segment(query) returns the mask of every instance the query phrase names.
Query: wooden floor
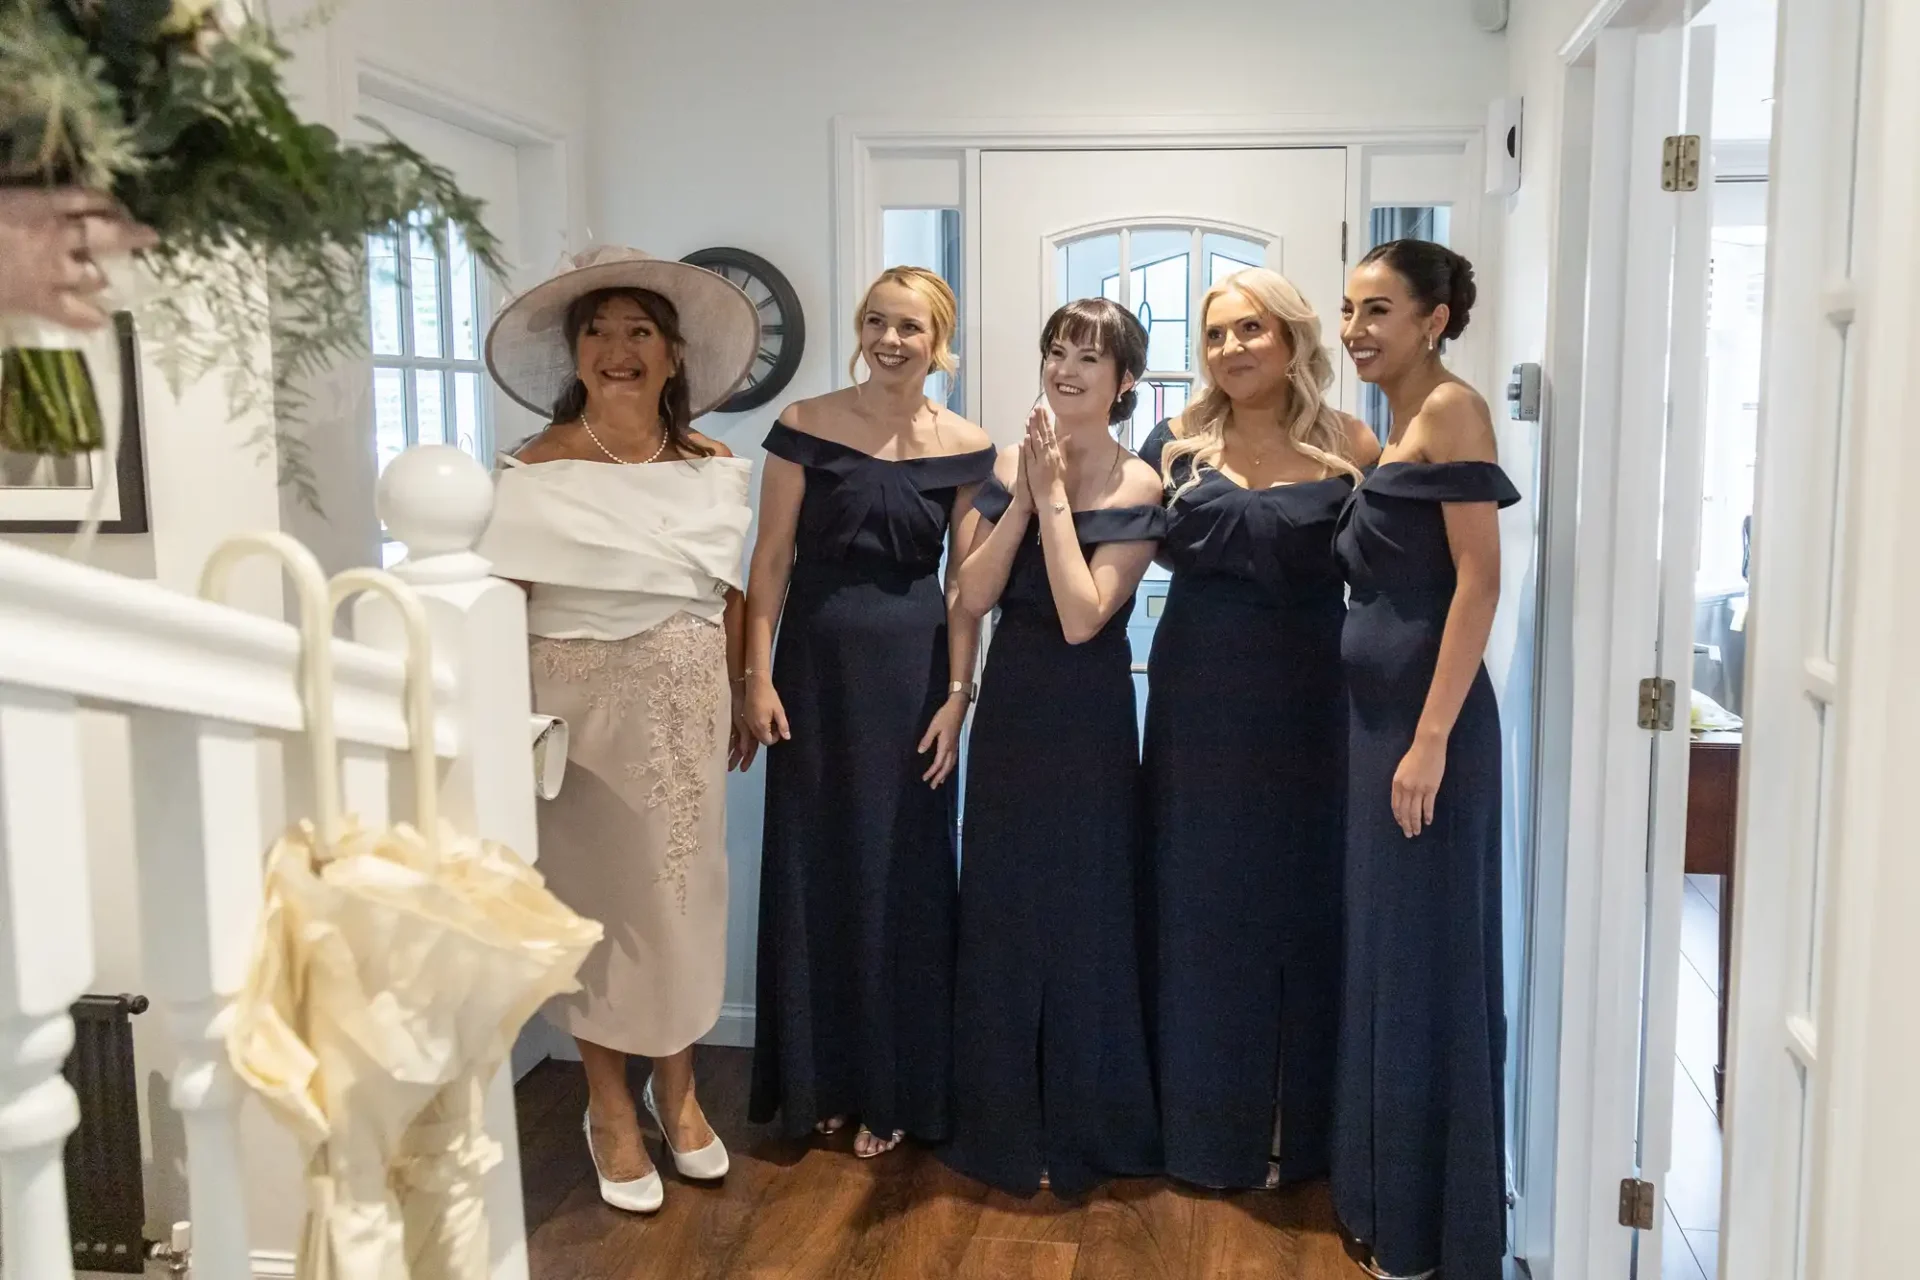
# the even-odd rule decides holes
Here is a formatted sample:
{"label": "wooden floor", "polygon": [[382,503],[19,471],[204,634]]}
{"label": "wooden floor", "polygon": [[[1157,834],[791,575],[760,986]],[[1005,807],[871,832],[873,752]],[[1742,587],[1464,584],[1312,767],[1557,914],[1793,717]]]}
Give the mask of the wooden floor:
{"label": "wooden floor", "polygon": [[848,1137],[817,1143],[783,1141],[745,1122],[748,1051],[702,1048],[697,1066],[703,1105],[733,1154],[732,1171],[721,1185],[708,1187],[677,1180],[654,1137],[648,1143],[667,1180],[665,1208],[644,1219],[601,1204],[580,1134],[586,1087],[577,1064],[548,1061],[519,1085],[520,1136],[533,1280],[717,1280],[735,1277],[774,1280],[1262,1280],[1350,1280],[1365,1274],[1347,1259],[1334,1225],[1324,1184],[1276,1193],[1209,1194],[1157,1180],[1116,1182],[1078,1203],[1042,1194],[1031,1201],[1012,1199],[951,1172],[924,1150],[907,1147],[872,1162],[855,1160]]}

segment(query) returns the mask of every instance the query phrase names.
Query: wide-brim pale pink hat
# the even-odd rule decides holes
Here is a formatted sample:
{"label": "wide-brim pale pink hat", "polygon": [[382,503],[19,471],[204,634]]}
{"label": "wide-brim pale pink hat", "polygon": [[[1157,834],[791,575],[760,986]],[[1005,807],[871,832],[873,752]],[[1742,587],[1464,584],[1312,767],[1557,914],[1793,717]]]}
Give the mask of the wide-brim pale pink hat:
{"label": "wide-brim pale pink hat", "polygon": [[519,295],[499,310],[486,339],[486,361],[494,379],[514,401],[544,416],[576,375],[576,362],[563,327],[568,309],[579,297],[604,288],[637,288],[656,292],[674,304],[685,343],[683,366],[694,416],[706,413],[728,398],[747,375],[761,339],[759,314],[746,292],[714,271],[618,246],[600,246],[563,260],[553,276]]}

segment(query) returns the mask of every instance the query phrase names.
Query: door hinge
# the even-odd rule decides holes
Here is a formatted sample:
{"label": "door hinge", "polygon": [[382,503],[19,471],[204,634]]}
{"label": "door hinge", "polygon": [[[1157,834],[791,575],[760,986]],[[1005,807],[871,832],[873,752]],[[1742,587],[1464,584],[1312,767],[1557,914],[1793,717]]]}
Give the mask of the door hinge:
{"label": "door hinge", "polygon": [[1651,677],[1642,680],[1639,685],[1638,728],[1665,732],[1674,729],[1675,717],[1676,685],[1673,680]]}
{"label": "door hinge", "polygon": [[1651,1230],[1654,1225],[1657,1192],[1654,1183],[1630,1178],[1622,1180],[1620,1187],[1619,1216],[1620,1225],[1640,1230]]}
{"label": "door hinge", "polygon": [[1699,189],[1701,141],[1700,135],[1674,135],[1664,139],[1661,178],[1662,190],[1668,192],[1693,192]]}
{"label": "door hinge", "polygon": [[1341,258],[1344,266],[1349,260],[1349,223],[1343,220],[1341,227]]}

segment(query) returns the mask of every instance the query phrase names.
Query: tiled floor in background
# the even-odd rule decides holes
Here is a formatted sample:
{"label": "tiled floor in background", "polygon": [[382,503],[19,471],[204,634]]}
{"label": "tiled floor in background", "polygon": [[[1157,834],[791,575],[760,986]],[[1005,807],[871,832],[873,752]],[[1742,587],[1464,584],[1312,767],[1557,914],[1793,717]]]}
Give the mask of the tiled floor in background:
{"label": "tiled floor in background", "polygon": [[1718,1058],[1717,1007],[1720,878],[1688,875],[1683,916],[1674,1107],[1673,1160],[1665,1191],[1668,1227],[1663,1243],[1663,1280],[1716,1280],[1722,1160],[1720,1127],[1714,1104],[1713,1070]]}

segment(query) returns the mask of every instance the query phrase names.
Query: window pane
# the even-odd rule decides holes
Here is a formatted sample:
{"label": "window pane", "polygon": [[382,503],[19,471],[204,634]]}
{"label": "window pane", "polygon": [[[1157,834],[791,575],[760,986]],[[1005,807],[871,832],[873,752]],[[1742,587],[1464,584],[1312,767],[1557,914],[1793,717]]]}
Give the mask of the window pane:
{"label": "window pane", "polygon": [[453,375],[455,419],[458,447],[485,463],[489,460],[480,455],[484,445],[480,423],[480,378],[477,373],[457,372]]}
{"label": "window pane", "polygon": [[1130,246],[1131,306],[1149,333],[1148,367],[1153,370],[1184,371],[1190,368],[1191,354],[1187,321],[1191,281],[1189,270],[1192,237],[1190,231],[1159,229],[1133,233]]}
{"label": "window pane", "polygon": [[478,274],[473,256],[459,228],[455,226],[450,228],[450,289],[451,295],[453,355],[456,359],[472,360],[478,358],[479,338]]}
{"label": "window pane", "polygon": [[1207,233],[1203,239],[1203,250],[1207,263],[1207,286],[1211,287],[1225,277],[1244,269],[1265,264],[1265,246],[1249,240],[1220,233]]}
{"label": "window pane", "polygon": [[425,444],[446,443],[446,425],[444,375],[438,370],[416,370],[414,374],[416,395],[416,443]]}
{"label": "window pane", "polygon": [[[1129,423],[1116,428],[1116,434],[1127,447],[1136,449],[1142,445],[1158,423],[1182,412],[1189,398],[1190,385],[1180,381],[1149,381],[1139,388],[1134,415]],[[1118,434],[1122,431],[1129,431],[1130,436]]]}
{"label": "window pane", "polygon": [[1443,205],[1424,205],[1420,206],[1378,206],[1370,211],[1369,234],[1374,245],[1397,239],[1415,239],[1448,245],[1450,234],[1450,207]]}
{"label": "window pane", "polygon": [[441,257],[431,232],[419,225],[420,220],[417,216],[410,230],[410,281],[415,355],[436,358],[444,357],[444,322],[441,309],[440,278]]}
{"label": "window pane", "polygon": [[1105,297],[1118,301],[1119,297],[1119,234],[1105,233],[1069,242],[1056,250],[1056,305],[1084,298]]}
{"label": "window pane", "polygon": [[367,238],[369,283],[370,341],[373,354],[393,356],[402,354],[401,318],[401,296],[396,238],[391,235],[374,235]]}
{"label": "window pane", "polygon": [[380,471],[407,447],[405,380],[402,370],[377,367],[374,372],[374,397],[377,466]]}
{"label": "window pane", "polygon": [[[1131,301],[1136,310],[1144,302],[1151,305],[1157,317],[1172,320],[1187,319],[1187,266],[1192,240],[1191,232],[1184,229],[1137,230],[1131,235],[1129,265],[1133,272],[1135,293]],[[1145,294],[1141,292],[1144,272]]]}

